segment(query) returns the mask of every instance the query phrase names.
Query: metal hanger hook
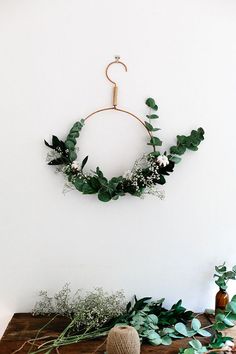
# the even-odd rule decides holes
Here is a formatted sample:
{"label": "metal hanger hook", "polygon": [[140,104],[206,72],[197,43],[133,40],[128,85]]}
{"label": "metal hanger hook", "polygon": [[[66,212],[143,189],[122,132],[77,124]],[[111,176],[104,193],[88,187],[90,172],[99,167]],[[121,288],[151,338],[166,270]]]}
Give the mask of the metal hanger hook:
{"label": "metal hanger hook", "polygon": [[117,86],[117,83],[110,78],[108,74],[108,69],[109,69],[111,65],[116,64],[121,64],[124,68],[127,73],[127,69],[128,70],[126,65],[122,62],[120,61],[120,57],[118,56],[115,57],[116,60],[108,64],[108,67],[107,65],[105,73],[107,78],[107,79],[116,86]]}

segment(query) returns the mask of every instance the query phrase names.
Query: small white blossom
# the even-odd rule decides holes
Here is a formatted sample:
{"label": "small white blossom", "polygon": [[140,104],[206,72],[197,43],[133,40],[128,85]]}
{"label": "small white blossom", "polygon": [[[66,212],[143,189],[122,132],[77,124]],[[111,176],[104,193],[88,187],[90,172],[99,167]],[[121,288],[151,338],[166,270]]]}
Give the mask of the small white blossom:
{"label": "small white blossom", "polygon": [[169,161],[167,157],[168,156],[163,155],[159,155],[157,158],[157,162],[158,162],[160,166],[166,167],[169,163]]}
{"label": "small white blossom", "polygon": [[54,150],[51,150],[47,153],[46,162],[49,162],[55,159],[57,159],[61,157],[61,153],[58,152]]}
{"label": "small white blossom", "polygon": [[234,343],[232,341],[228,340],[225,342],[225,345],[230,347],[234,347]]}
{"label": "small white blossom", "polygon": [[78,171],[80,168],[80,166],[77,161],[73,161],[71,165],[71,168]]}
{"label": "small white blossom", "polygon": [[165,191],[163,190],[159,190],[157,186],[153,185],[155,186],[146,187],[144,191],[144,194],[149,194],[157,197],[161,200],[164,200],[165,198]]}

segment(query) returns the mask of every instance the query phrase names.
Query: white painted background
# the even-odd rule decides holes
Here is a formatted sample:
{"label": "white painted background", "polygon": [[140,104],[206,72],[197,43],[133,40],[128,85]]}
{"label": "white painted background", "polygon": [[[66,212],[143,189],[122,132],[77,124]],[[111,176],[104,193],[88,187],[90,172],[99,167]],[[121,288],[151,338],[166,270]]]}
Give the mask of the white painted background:
{"label": "white painted background", "polygon": [[[97,285],[112,290],[123,288],[128,297],[135,293],[140,296],[166,297],[166,306],[181,298],[187,307],[198,310],[213,306],[216,288],[212,280],[213,266],[225,260],[231,265],[236,264],[235,251],[235,187],[236,167],[235,160],[236,138],[236,0],[140,0],[136,1],[90,0],[85,1],[73,0],[0,0],[0,94],[1,190],[0,307],[0,326],[2,331],[13,312],[30,311],[36,299],[37,290],[48,289],[53,293],[69,281],[74,288],[90,289]],[[155,97],[160,107],[160,136],[164,141],[164,149],[174,143],[176,134],[187,133],[192,129],[202,125],[206,131],[206,139],[197,153],[188,152],[164,188],[167,194],[165,202],[151,197],[144,200],[128,197],[106,204],[97,201],[94,196],[83,196],[76,192],[62,195],[63,177],[54,174],[53,169],[45,164],[46,149],[42,141],[54,133],[63,139],[73,123],[98,108],[110,104],[111,85],[104,77],[104,67],[118,52],[129,68],[127,75],[118,65],[111,70],[111,75],[119,82],[120,90],[119,102],[121,107],[127,108],[142,117],[146,114],[144,100],[149,96]],[[132,119],[112,114],[98,117],[89,123],[80,140],[81,153],[90,155],[90,167],[98,162],[107,174],[121,174],[144,150],[146,134]],[[231,295],[236,288],[231,287]]]}

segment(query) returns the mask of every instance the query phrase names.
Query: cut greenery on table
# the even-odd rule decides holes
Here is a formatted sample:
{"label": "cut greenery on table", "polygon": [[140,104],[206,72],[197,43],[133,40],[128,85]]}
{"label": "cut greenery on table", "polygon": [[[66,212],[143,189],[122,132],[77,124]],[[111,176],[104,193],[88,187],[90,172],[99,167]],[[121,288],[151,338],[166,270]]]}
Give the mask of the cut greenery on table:
{"label": "cut greenery on table", "polygon": [[[42,353],[50,354],[56,347],[58,354],[61,347],[77,343],[83,340],[96,338],[106,336],[113,326],[124,325],[129,325],[134,327],[137,331],[142,342],[154,345],[170,345],[174,339],[189,338],[189,348],[180,348],[179,353],[184,354],[217,353],[218,351],[232,348],[233,344],[233,338],[223,336],[221,331],[234,326],[234,321],[236,321],[236,296],[234,296],[227,306],[225,311],[220,312],[216,315],[214,323],[204,327],[194,313],[185,308],[180,300],[168,309],[163,306],[164,298],[154,301],[149,297],[139,299],[135,298],[125,306],[124,298],[124,294],[120,291],[113,294],[108,293],[99,288],[87,293],[78,290],[73,296],[68,284],[54,296],[50,297],[46,291],[41,292],[39,301],[37,302],[33,311],[33,315],[56,316],[61,315],[68,318],[69,324],[60,335],[53,339],[46,340],[35,350],[38,340],[43,340],[40,336],[40,330],[36,338],[30,341],[33,349],[29,351],[31,354]],[[202,345],[200,340],[204,337],[209,337],[208,345]],[[49,323],[54,319],[50,319]]]}
{"label": "cut greenery on table", "polygon": [[65,190],[75,189],[84,194],[97,194],[99,200],[105,202],[112,200],[116,200],[120,197],[126,194],[130,194],[134,196],[142,197],[146,194],[150,194],[155,195],[161,199],[164,199],[164,192],[160,190],[158,186],[166,183],[166,176],[173,172],[175,165],[181,161],[181,156],[188,150],[197,151],[199,145],[204,138],[204,130],[200,128],[191,131],[190,135],[177,135],[177,141],[176,145],[170,147],[169,151],[160,152],[162,142],[159,137],[153,135],[160,129],[154,127],[153,122],[160,117],[156,114],[158,107],[153,98],[149,98],[145,101],[149,111],[146,116],[147,120],[143,122],[148,132],[149,140],[147,144],[152,147],[152,151],[144,155],[135,162],[131,170],[127,171],[120,176],[109,179],[105,177],[101,169],[97,167],[92,171],[84,171],[88,160],[88,155],[83,159],[81,163],[77,160],[78,151],[77,140],[85,123],[83,119],[77,122],[73,125],[64,141],[59,139],[53,135],[51,144],[45,141],[46,146],[52,150],[48,155],[48,165],[58,165],[58,171],[63,173],[67,180],[65,186]]}

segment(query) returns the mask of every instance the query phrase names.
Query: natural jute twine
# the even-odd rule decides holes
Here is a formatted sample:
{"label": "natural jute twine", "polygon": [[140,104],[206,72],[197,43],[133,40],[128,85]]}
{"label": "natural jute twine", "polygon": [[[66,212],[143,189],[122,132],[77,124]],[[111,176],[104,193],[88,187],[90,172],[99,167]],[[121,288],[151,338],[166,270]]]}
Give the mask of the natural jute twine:
{"label": "natural jute twine", "polygon": [[139,336],[135,328],[134,328],[130,326],[116,326],[110,330],[107,340],[107,346],[106,348],[107,354],[140,354],[140,341]]}

